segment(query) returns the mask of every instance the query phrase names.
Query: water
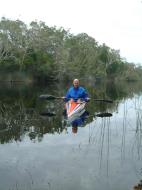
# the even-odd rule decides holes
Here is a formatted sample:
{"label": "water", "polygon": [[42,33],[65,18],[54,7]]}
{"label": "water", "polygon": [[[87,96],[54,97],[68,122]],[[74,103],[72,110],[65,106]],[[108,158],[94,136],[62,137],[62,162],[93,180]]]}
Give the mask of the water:
{"label": "water", "polygon": [[[83,126],[78,127],[77,133],[73,133],[71,126],[66,127],[66,123],[63,123],[63,102],[59,100],[49,101],[42,101],[38,99],[38,96],[45,93],[60,96],[64,94],[66,90],[63,86],[55,85],[47,85],[46,87],[14,85],[1,85],[0,90],[0,142],[0,189],[5,190],[64,190],[69,189],[90,190],[94,189],[99,190],[105,189],[110,190],[132,190],[133,186],[137,185],[142,178],[142,89],[141,84],[124,84],[127,86],[107,86],[98,85],[94,87],[93,84],[86,86],[92,98],[99,94],[99,98],[114,99],[114,104],[93,102],[93,98],[88,104],[86,109],[90,113]],[[94,117],[93,114],[107,112],[114,114],[112,117]],[[39,114],[44,111],[53,112],[57,115],[52,117],[44,116],[44,117]]]}

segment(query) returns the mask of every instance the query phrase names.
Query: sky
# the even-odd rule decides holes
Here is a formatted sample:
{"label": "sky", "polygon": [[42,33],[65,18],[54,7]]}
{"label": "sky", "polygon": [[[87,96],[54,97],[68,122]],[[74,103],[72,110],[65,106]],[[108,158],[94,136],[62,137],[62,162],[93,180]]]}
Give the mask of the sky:
{"label": "sky", "polygon": [[12,20],[19,19],[23,21],[28,24],[32,21],[43,21],[49,26],[53,26],[62,27],[65,29],[70,29],[70,33],[76,34],[81,33],[86,33],[90,36],[94,38],[100,44],[104,43],[111,48],[115,49],[120,50],[120,54],[122,58],[125,58],[128,62],[132,62],[136,64],[142,64],[142,5],[142,0],[4,0],[0,0],[0,18],[5,17]]}

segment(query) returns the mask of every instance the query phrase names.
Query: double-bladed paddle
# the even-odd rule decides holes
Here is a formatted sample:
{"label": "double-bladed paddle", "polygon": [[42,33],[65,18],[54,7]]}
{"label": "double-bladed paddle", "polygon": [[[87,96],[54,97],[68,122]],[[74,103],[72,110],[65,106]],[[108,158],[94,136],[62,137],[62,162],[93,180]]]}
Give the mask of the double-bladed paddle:
{"label": "double-bladed paddle", "polygon": [[[63,99],[64,101],[65,97],[57,97],[52,95],[44,94],[42,95],[40,95],[39,98],[45,100],[50,100],[59,99]],[[94,101],[103,102],[109,103],[113,103],[113,101],[112,100],[102,99],[95,99],[93,98]],[[91,98],[86,99],[89,101]]]}

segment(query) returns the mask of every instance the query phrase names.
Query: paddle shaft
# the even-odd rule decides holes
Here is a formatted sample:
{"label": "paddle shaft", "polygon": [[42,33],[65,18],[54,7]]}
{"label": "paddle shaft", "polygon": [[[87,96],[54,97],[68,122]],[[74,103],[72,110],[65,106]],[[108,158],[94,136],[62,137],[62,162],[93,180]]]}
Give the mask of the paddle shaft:
{"label": "paddle shaft", "polygon": [[[48,95],[44,94],[46,95],[40,95],[39,98],[41,99],[48,100],[61,99],[63,100],[67,98],[63,97],[57,97],[52,95]],[[113,101],[112,100],[102,99],[93,99],[94,101],[103,102],[109,103],[113,103]],[[87,98],[88,102],[91,98]]]}

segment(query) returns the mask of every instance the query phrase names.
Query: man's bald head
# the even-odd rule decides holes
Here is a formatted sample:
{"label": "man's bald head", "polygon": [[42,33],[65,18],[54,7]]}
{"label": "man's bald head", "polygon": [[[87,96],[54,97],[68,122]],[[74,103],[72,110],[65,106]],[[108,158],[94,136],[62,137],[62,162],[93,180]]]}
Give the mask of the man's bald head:
{"label": "man's bald head", "polygon": [[73,81],[73,85],[76,89],[79,85],[79,79],[74,79]]}

